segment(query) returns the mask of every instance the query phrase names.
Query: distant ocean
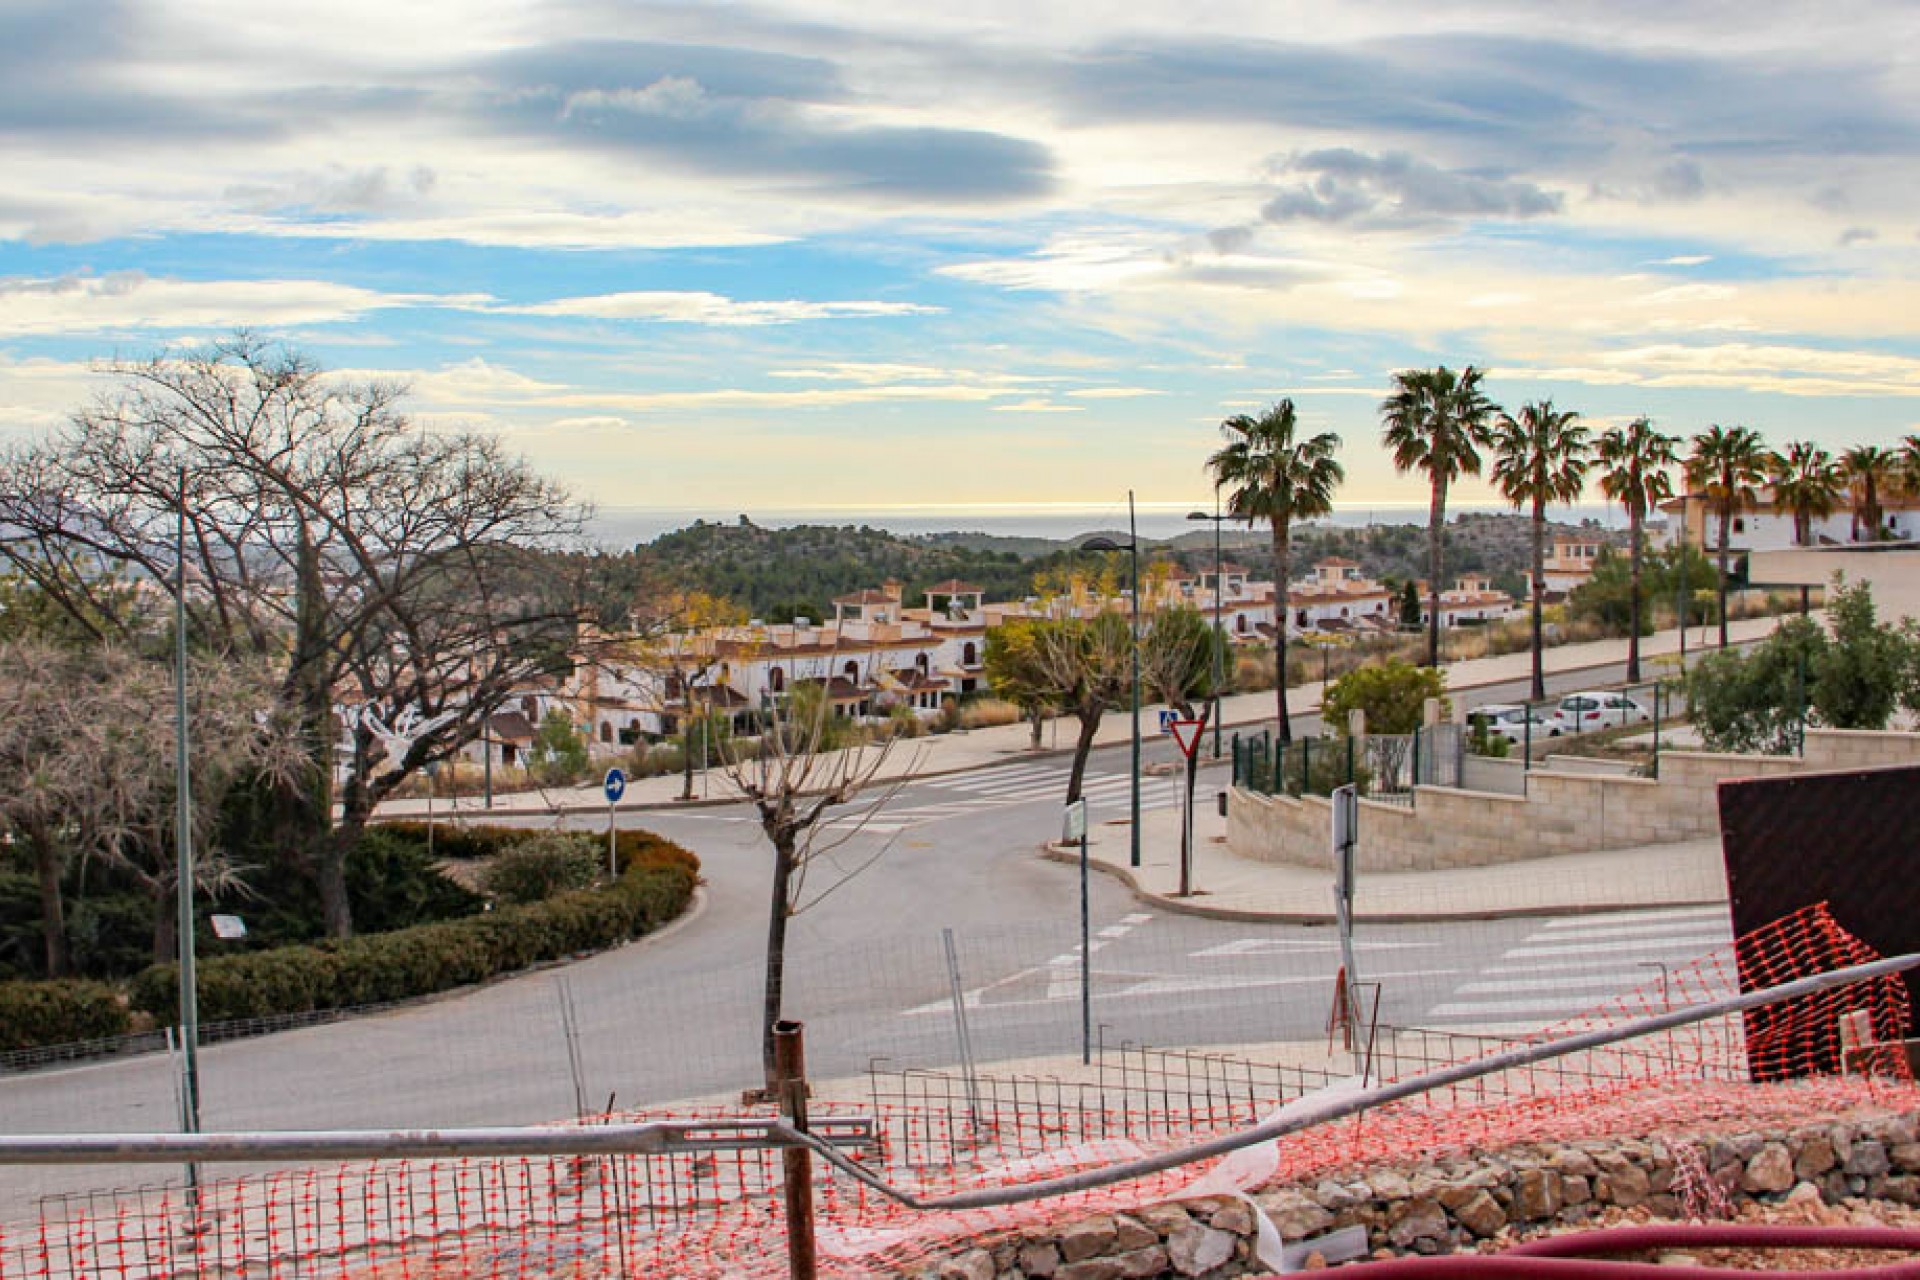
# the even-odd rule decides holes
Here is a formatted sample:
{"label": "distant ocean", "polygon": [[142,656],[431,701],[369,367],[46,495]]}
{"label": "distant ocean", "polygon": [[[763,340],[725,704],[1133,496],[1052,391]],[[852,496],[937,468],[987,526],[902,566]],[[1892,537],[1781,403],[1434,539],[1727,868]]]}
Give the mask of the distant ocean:
{"label": "distant ocean", "polygon": [[[1125,530],[1127,517],[1125,505],[1078,505],[863,509],[831,508],[731,511],[660,508],[609,507],[598,510],[590,530],[598,541],[609,548],[626,548],[703,520],[712,523],[735,523],[742,514],[761,527],[782,528],[800,525],[867,526],[902,535],[961,532],[1067,541],[1092,532]],[[1341,507],[1325,523],[1351,528],[1377,524],[1425,524],[1427,506],[1423,504]],[[1187,521],[1187,505],[1142,504],[1137,511],[1137,528],[1143,539],[1165,540],[1206,527],[1204,523]],[[1592,518],[1610,527],[1624,520],[1617,509],[1597,503],[1550,509],[1550,518],[1569,524]],[[1511,507],[1477,504],[1449,506],[1449,519],[1462,512],[1511,513]]]}

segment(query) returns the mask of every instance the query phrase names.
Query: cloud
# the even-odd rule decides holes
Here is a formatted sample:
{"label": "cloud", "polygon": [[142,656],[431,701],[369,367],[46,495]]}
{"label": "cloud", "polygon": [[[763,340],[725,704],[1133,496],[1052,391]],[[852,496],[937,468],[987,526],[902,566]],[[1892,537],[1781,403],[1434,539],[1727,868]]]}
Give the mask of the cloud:
{"label": "cloud", "polygon": [[727,327],[781,325],[814,320],[850,318],[885,318],[938,313],[941,308],[916,304],[860,300],[842,301],[773,300],[744,302],[708,292],[638,291],[560,299],[524,307],[498,308],[521,314],[643,321]]}
{"label": "cloud", "polygon": [[871,203],[987,204],[1043,196],[1053,187],[1052,159],[1046,148],[1028,139],[977,129],[879,122],[865,117],[834,65],[823,60],[725,47],[605,40],[562,43],[502,55],[471,68],[485,87],[459,101],[463,112],[485,127],[511,130],[554,146],[649,159],[684,172],[733,175],[765,185],[793,184]]}
{"label": "cloud", "polygon": [[1283,224],[1301,221],[1350,225],[1363,229],[1397,229],[1430,225],[1441,220],[1524,219],[1560,214],[1564,199],[1533,184],[1474,172],[1444,169],[1401,152],[1371,155],[1346,147],[1298,154],[1280,164],[1280,172],[1302,180],[1281,190],[1262,206],[1261,215],[1267,222]]}
{"label": "cloud", "polygon": [[398,176],[382,164],[354,169],[337,166],[287,179],[277,184],[234,184],[225,189],[224,198],[248,212],[275,213],[294,210],[322,214],[350,214],[381,213],[413,205],[432,192],[437,179],[433,169],[421,164]]}
{"label": "cloud", "polygon": [[1920,357],[1863,350],[1842,351],[1779,343],[1724,343],[1706,345],[1652,344],[1592,354],[1589,363],[1535,369],[1503,368],[1502,373],[1512,377],[1656,388],[1698,388],[1793,396],[1920,397]]}
{"label": "cloud", "polygon": [[1083,406],[1065,404],[1038,398],[1030,398],[1021,401],[993,406],[991,411],[1014,413],[1076,413],[1085,411]]}
{"label": "cloud", "polygon": [[123,271],[100,275],[71,274],[57,277],[0,279],[0,336],[39,336],[119,330],[184,329],[227,329],[239,326],[275,328],[351,320],[376,310],[423,306],[469,308],[488,302],[484,295],[389,294],[325,281],[290,279],[190,281]]}

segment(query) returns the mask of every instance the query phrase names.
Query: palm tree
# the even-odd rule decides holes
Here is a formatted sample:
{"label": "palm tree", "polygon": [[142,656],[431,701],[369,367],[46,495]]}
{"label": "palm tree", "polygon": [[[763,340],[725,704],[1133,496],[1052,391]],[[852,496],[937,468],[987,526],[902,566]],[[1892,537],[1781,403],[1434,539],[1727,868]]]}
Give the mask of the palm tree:
{"label": "palm tree", "polygon": [[1543,650],[1544,548],[1548,503],[1571,503],[1579,499],[1591,461],[1588,429],[1577,424],[1578,412],[1556,410],[1550,400],[1523,405],[1517,417],[1502,413],[1497,421],[1494,445],[1496,453],[1490,479],[1516,509],[1531,504],[1531,544],[1532,700],[1544,700]]}
{"label": "palm tree", "polygon": [[1462,475],[1479,475],[1482,464],[1478,449],[1491,444],[1491,419],[1500,410],[1479,389],[1485,371],[1469,365],[1457,375],[1443,365],[1430,370],[1404,370],[1394,376],[1394,393],[1382,402],[1383,442],[1392,452],[1395,468],[1402,473],[1417,469],[1427,473],[1431,486],[1429,522],[1429,626],[1427,666],[1438,666],[1441,579],[1443,568],[1445,503],[1449,485]]}
{"label": "palm tree", "polygon": [[1228,442],[1206,461],[1217,486],[1228,488],[1227,512],[1250,523],[1265,519],[1271,528],[1275,589],[1275,645],[1278,736],[1282,744],[1291,740],[1286,694],[1288,602],[1291,522],[1330,515],[1334,491],[1344,479],[1344,470],[1334,456],[1341,439],[1330,431],[1303,439],[1299,436],[1294,403],[1284,398],[1257,417],[1239,415],[1226,419],[1220,427]]}
{"label": "palm tree", "polygon": [[1912,434],[1903,438],[1899,454],[1899,483],[1904,495],[1910,499],[1920,496],[1920,434]]}
{"label": "palm tree", "polygon": [[[1813,546],[1812,521],[1830,516],[1836,509],[1845,488],[1845,479],[1829,452],[1810,441],[1796,441],[1789,444],[1784,452],[1773,454],[1768,462],[1775,503],[1792,514],[1795,546]],[[1810,585],[1801,585],[1801,611],[1803,615],[1810,611]]]}
{"label": "palm tree", "polygon": [[1718,593],[1720,646],[1724,649],[1728,643],[1727,605],[1731,524],[1735,511],[1754,503],[1757,485],[1765,480],[1768,453],[1758,433],[1743,426],[1723,427],[1717,424],[1692,438],[1692,452],[1685,465],[1688,484],[1700,490],[1718,516]]}
{"label": "palm tree", "polygon": [[1841,464],[1844,474],[1852,481],[1853,514],[1852,536],[1854,541],[1878,541],[1883,537],[1881,496],[1889,481],[1893,479],[1899,459],[1895,453],[1882,447],[1869,445],[1850,448],[1842,455]]}
{"label": "palm tree", "polygon": [[1640,640],[1642,628],[1642,580],[1644,525],[1647,514],[1674,493],[1669,469],[1677,465],[1676,438],[1657,431],[1649,419],[1643,416],[1622,427],[1605,432],[1597,442],[1600,489],[1607,497],[1625,507],[1629,521],[1630,559],[1630,629],[1626,679],[1631,683],[1640,680]]}

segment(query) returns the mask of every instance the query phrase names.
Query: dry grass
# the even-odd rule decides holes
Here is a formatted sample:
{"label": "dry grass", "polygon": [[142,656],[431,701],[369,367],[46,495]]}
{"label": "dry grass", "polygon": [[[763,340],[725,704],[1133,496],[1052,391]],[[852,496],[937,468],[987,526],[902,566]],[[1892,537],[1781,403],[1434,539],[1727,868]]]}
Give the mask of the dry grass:
{"label": "dry grass", "polygon": [[963,705],[960,714],[962,727],[968,729],[982,728],[1017,723],[1022,719],[1019,709],[1013,704],[996,698],[987,697],[975,699]]}

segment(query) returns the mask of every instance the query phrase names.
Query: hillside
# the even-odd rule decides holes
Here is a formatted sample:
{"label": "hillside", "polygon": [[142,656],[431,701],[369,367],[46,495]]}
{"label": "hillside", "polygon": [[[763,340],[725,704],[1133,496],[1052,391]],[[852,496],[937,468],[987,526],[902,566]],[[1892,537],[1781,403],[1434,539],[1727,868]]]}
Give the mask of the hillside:
{"label": "hillside", "polygon": [[[1037,573],[1057,570],[1074,557],[1071,547],[1100,531],[1089,531],[1070,542],[961,532],[900,536],[869,526],[808,525],[777,529],[762,528],[743,516],[735,523],[698,522],[634,549],[650,580],[674,582],[731,598],[759,619],[830,618],[832,599],[896,578],[904,584],[908,605],[918,604],[927,586],[955,577],[983,588],[989,599],[1014,599],[1031,593]],[[1318,559],[1336,555],[1357,561],[1370,576],[1398,582],[1425,575],[1426,531],[1418,525],[1385,524],[1362,527],[1319,525],[1296,530],[1294,552],[1296,577]],[[1528,557],[1529,522],[1519,515],[1467,513],[1450,522],[1446,576],[1483,572],[1517,594]],[[1224,528],[1222,542],[1227,557],[1262,578],[1271,574],[1268,531]],[[1191,572],[1210,570],[1213,554],[1212,530],[1200,529],[1166,542],[1142,541],[1149,554],[1170,556]],[[1550,534],[1580,533],[1615,542],[1621,536],[1596,529],[1555,523]]]}

